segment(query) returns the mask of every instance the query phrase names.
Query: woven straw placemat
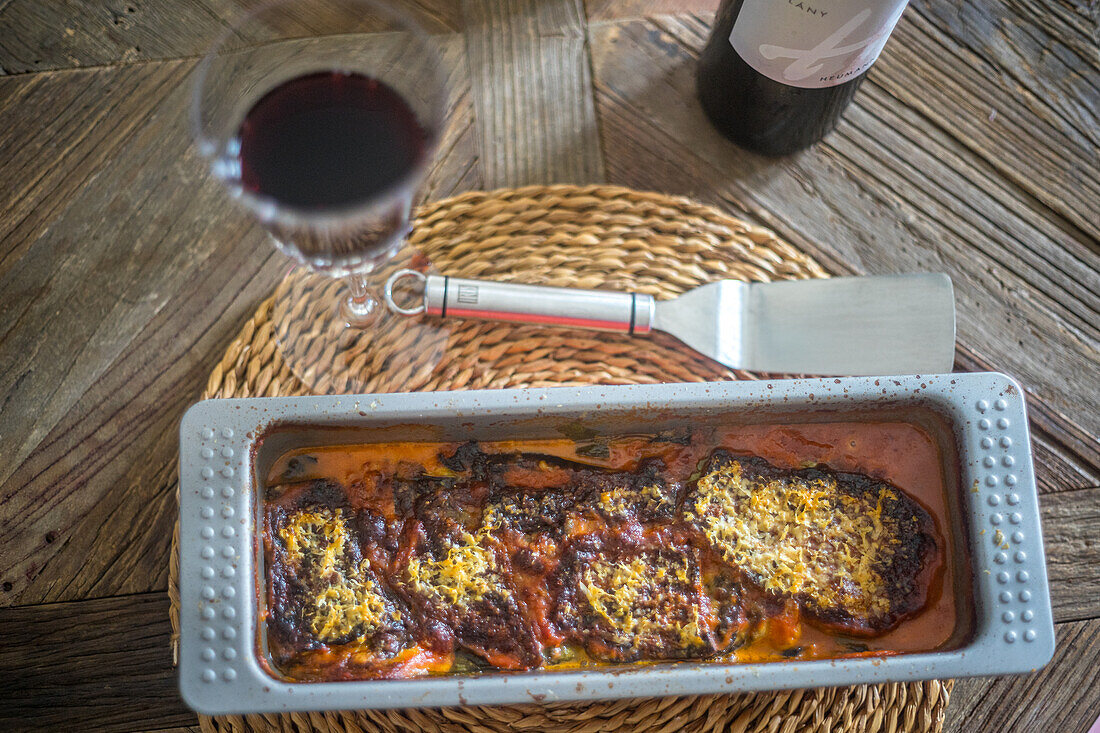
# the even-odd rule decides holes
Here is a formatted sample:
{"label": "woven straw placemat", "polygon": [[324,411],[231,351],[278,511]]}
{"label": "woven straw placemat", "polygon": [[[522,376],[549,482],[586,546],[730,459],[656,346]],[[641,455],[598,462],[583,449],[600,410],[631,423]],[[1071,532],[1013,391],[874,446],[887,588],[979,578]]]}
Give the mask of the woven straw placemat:
{"label": "woven straw placemat", "polygon": [[[764,281],[827,276],[819,265],[771,233],[684,198],[614,187],[558,185],[468,193],[420,208],[410,243],[426,255],[437,269],[449,275],[586,288],[630,289],[663,298],[720,277]],[[261,304],[215,366],[202,397],[243,397],[304,394],[308,391],[284,364],[275,339],[291,333],[314,362],[322,391],[339,392],[354,382],[378,391],[458,389],[716,380],[754,377],[750,374],[725,369],[659,334],[648,340],[599,333],[468,322],[446,333],[439,359],[407,359],[410,331],[405,327],[383,337],[345,342],[339,354],[323,348],[311,328],[317,314],[287,296],[293,280]],[[210,717],[199,716],[203,731],[530,731],[541,733],[613,731],[862,732],[940,731],[953,682],[922,682],[758,693],[505,706]],[[177,528],[170,567],[171,620],[175,645],[179,627]]]}

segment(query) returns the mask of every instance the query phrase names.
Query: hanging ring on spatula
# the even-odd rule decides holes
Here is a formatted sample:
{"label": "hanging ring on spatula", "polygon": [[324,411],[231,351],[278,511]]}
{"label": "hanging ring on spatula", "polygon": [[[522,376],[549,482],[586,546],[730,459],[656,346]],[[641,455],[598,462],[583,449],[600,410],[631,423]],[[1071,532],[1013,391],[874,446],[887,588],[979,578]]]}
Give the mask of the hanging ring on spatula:
{"label": "hanging ring on spatula", "polygon": [[400,306],[393,297],[394,286],[403,279],[410,278],[418,281],[422,285],[421,296],[426,282],[426,276],[419,271],[408,269],[401,269],[392,274],[387,280],[384,289],[384,301],[390,310],[401,315],[412,316],[423,314],[426,308],[422,297],[419,304],[411,308]]}
{"label": "hanging ring on spatula", "polygon": [[[577,289],[515,283],[477,280],[430,274],[426,275],[410,270],[395,272],[387,281],[384,298],[388,306],[396,312],[405,315],[422,314],[444,318],[459,318],[572,327],[644,335],[652,330],[655,300],[649,295],[610,291]],[[423,307],[405,308],[394,303],[393,286],[405,277],[414,277],[423,282]]]}
{"label": "hanging ring on spatula", "polygon": [[[797,374],[877,375],[948,372],[954,360],[955,314],[952,283],[947,275],[931,273],[757,283],[723,280],[708,283],[659,303],[649,294],[599,290],[590,290],[477,280],[401,270],[386,283],[385,300],[399,314],[498,321],[601,330],[636,335],[659,331],[669,333],[700,353],[731,368]],[[404,309],[393,302],[393,285],[405,277],[414,277],[423,283],[423,305]]]}

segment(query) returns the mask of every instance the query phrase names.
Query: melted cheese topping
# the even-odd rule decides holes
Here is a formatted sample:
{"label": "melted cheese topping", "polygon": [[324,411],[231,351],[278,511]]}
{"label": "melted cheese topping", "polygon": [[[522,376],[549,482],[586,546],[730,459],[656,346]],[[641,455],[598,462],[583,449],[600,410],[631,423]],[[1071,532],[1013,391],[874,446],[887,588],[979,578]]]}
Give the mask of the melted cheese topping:
{"label": "melted cheese topping", "polygon": [[414,590],[437,602],[441,601],[456,606],[461,610],[491,594],[504,598],[510,595],[508,589],[503,586],[494,554],[485,544],[490,527],[486,524],[473,535],[464,531],[457,542],[446,540],[447,555],[439,561],[429,556],[415,556],[408,565],[407,572]]}
{"label": "melted cheese topping", "polygon": [[611,629],[611,639],[615,644],[636,649],[643,644],[664,644],[663,633],[674,636],[682,647],[698,646],[704,643],[700,635],[700,611],[696,603],[689,604],[691,621],[674,620],[668,616],[676,613],[677,605],[684,609],[685,594],[674,594],[670,586],[675,583],[686,586],[689,582],[688,565],[685,557],[670,561],[655,555],[651,566],[638,556],[629,562],[611,563],[600,559],[585,567],[580,576],[579,586],[592,609]]}
{"label": "melted cheese topping", "polygon": [[739,462],[733,461],[700,478],[690,520],[697,516],[707,538],[728,560],[756,577],[767,590],[808,596],[824,607],[841,607],[856,616],[888,613],[891,603],[878,569],[889,562],[899,541],[884,526],[882,519],[883,502],[897,498],[886,485],[877,493],[858,498],[840,492],[834,480],[764,479],[746,480]]}
{"label": "melted cheese topping", "polygon": [[311,630],[321,641],[345,637],[357,631],[362,642],[366,635],[382,628],[385,620],[400,621],[400,612],[388,607],[384,598],[378,593],[376,583],[368,578],[364,561],[356,570],[346,575],[320,592],[313,600],[314,612],[310,622]]}
{"label": "melted cheese topping", "polygon": [[354,564],[348,562],[345,553],[348,536],[346,522],[340,510],[319,509],[314,511],[304,511],[293,513],[278,534],[286,547],[288,564],[299,573],[307,563],[314,568],[307,575],[320,585],[314,594],[305,601],[305,610],[310,630],[319,640],[330,641],[357,634],[360,640],[386,626],[388,621],[400,621],[400,613],[379,593],[377,585],[371,578],[367,561]]}
{"label": "melted cheese topping", "polygon": [[655,484],[645,485],[639,492],[632,491],[629,487],[620,485],[599,494],[599,506],[608,516],[620,517],[635,509],[643,509],[654,514],[668,502],[659,485]]}
{"label": "melted cheese topping", "polygon": [[287,562],[297,569],[308,559],[317,567],[316,571],[321,577],[336,571],[337,555],[343,553],[347,538],[346,526],[340,510],[333,512],[327,509],[319,509],[315,511],[298,511],[289,516],[286,523],[279,531],[279,535],[287,549]]}

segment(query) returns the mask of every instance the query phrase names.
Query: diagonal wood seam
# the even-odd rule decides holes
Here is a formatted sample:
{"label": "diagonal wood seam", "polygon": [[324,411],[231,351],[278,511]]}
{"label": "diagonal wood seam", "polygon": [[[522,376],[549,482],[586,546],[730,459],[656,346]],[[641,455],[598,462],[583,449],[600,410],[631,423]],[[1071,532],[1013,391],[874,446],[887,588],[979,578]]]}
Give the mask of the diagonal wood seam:
{"label": "diagonal wood seam", "polygon": [[[475,103],[475,115],[485,188],[546,183],[591,183],[605,180],[596,116],[590,50],[583,0],[507,0],[504,4],[487,0],[463,0],[463,10],[466,27],[467,61]],[[557,52],[548,54],[548,45]]]}

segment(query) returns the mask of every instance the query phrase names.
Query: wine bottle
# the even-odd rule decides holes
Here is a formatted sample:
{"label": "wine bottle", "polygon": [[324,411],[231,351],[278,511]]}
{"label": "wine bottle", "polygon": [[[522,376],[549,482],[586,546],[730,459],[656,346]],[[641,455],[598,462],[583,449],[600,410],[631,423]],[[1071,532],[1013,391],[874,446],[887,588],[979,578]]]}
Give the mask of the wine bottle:
{"label": "wine bottle", "polygon": [[711,34],[700,58],[697,73],[697,91],[704,110],[716,128],[732,141],[752,151],[773,156],[786,155],[811,145],[832,130],[882,49],[906,6],[906,0],[722,0]]}

